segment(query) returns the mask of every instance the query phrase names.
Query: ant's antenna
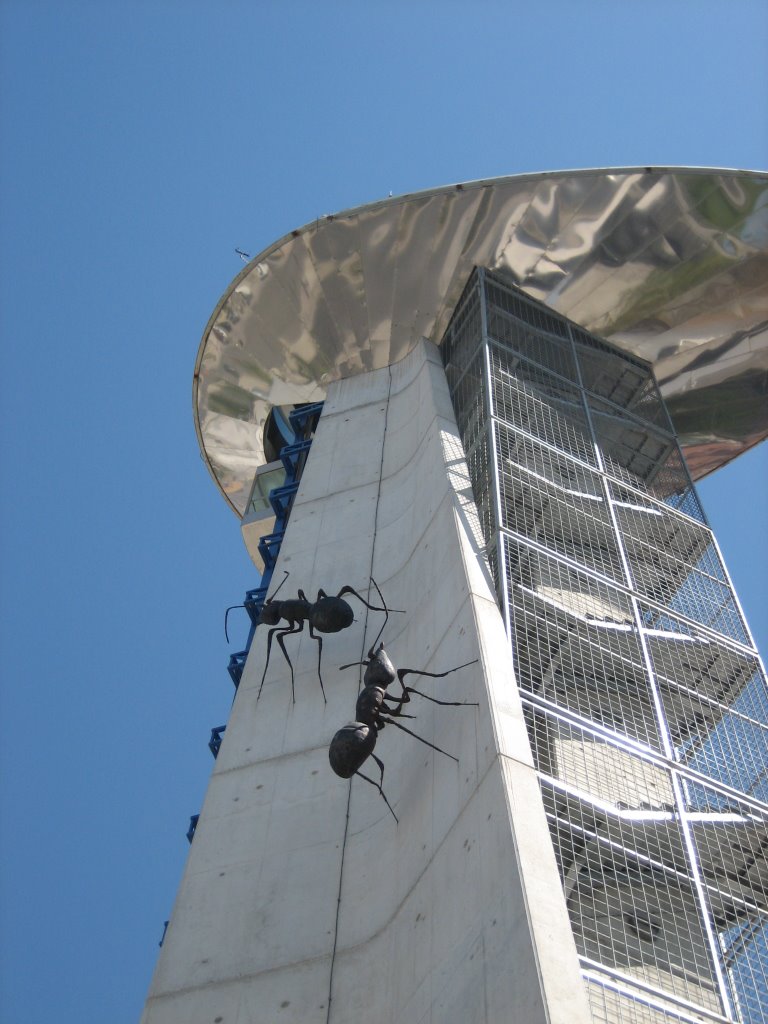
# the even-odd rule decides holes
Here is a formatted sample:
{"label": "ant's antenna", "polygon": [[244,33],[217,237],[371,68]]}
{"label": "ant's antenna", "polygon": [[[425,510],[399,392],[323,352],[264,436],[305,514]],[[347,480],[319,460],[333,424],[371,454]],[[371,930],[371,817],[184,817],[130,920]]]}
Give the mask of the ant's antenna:
{"label": "ant's antenna", "polygon": [[290,574],[288,570],[284,570],[284,578],[273,593],[272,596],[266,599],[266,603],[272,602],[283,585]]}
{"label": "ant's antenna", "polygon": [[[229,611],[239,608],[246,608],[245,604],[239,604],[227,608],[225,614],[225,637],[227,642],[229,642],[227,626]],[[271,602],[279,591],[282,586],[289,575],[289,571],[284,571],[285,575],[283,581],[278,586],[271,598],[267,598],[266,603]]]}
{"label": "ant's antenna", "polygon": [[370,649],[373,651],[383,632],[389,617],[389,611],[386,602],[380,589],[374,578],[371,576],[370,578],[383,604],[385,612],[385,620]]}
{"label": "ant's antenna", "polygon": [[225,616],[225,624],[224,622],[225,630],[225,638],[227,643],[229,643],[228,633],[227,628],[227,623],[229,611],[233,610],[237,608],[243,608],[246,606],[243,604],[237,604],[239,605],[231,606],[226,609]]}

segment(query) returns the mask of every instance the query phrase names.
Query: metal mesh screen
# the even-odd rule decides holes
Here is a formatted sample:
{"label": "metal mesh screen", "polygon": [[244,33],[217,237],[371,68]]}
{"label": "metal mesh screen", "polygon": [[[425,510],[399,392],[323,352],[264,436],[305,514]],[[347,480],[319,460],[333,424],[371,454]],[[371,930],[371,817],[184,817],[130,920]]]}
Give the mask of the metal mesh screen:
{"label": "metal mesh screen", "polygon": [[[580,796],[542,779],[542,790],[564,886],[566,900],[579,953],[586,960],[709,1010],[721,1013],[721,1003],[712,954],[707,941],[696,891],[690,873],[680,826],[672,813],[610,810],[586,796]],[[671,793],[671,779],[661,769],[655,785],[668,785]]]}
{"label": "metal mesh screen", "polygon": [[596,465],[596,456],[588,425],[585,411],[578,388],[529,362],[517,361],[495,345],[487,348],[490,365],[493,413],[500,421],[546,443],[558,451],[579,459],[589,465]]}
{"label": "metal mesh screen", "polygon": [[594,395],[604,398],[642,420],[668,433],[672,433],[672,424],[655,382],[644,365],[633,361],[580,329],[574,327],[572,332],[583,386]]}
{"label": "metal mesh screen", "polygon": [[550,830],[594,1020],[606,1024],[658,1024],[662,1021],[733,1021],[768,1024],[768,686],[674,436],[649,366],[590,335],[485,270],[470,280],[446,336],[446,368],[496,587],[508,613],[516,672]]}
{"label": "metal mesh screen", "polygon": [[482,346],[481,295],[477,278],[470,278],[450,322],[443,340],[441,351],[449,382],[459,377],[468,364],[474,352]]}
{"label": "metal mesh screen", "polygon": [[[624,582],[623,570],[610,517],[599,476],[583,468],[570,482],[564,474],[564,468],[555,466],[542,447],[498,424],[495,433],[501,504],[501,526],[588,566],[605,576]],[[557,479],[547,479],[541,472],[515,464],[520,459],[536,464]]]}
{"label": "metal mesh screen", "polygon": [[718,1013],[708,1013],[700,1008],[686,1005],[682,1001],[675,1003],[662,998],[659,1002],[655,992],[653,996],[654,1003],[646,1002],[648,997],[642,988],[624,980],[618,982],[595,971],[591,974],[585,974],[588,999],[595,1024],[663,1024],[673,1022],[684,1024],[720,1024],[729,1020]]}
{"label": "metal mesh screen", "polygon": [[[617,619],[628,613],[628,602],[622,593],[605,585],[588,595],[578,589],[580,576],[567,570],[556,576],[558,563],[553,559],[502,537],[507,584],[514,575],[520,574],[510,587],[510,602],[515,629],[514,651],[518,685],[521,691],[638,743],[651,750],[662,752],[663,746],[653,708],[653,698],[644,665],[643,652],[636,636]],[[592,610],[599,599],[615,613],[609,617],[594,618],[579,611],[579,603],[587,599]],[[538,580],[568,580],[572,589],[558,593],[538,582],[532,586],[534,574]]]}

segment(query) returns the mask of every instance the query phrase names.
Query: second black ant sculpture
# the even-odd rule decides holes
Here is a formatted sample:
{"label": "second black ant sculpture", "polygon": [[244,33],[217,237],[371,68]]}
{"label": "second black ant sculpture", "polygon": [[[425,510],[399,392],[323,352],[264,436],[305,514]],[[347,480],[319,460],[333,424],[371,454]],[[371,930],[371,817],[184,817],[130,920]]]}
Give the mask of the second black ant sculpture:
{"label": "second black ant sculpture", "polygon": [[[276,602],[275,598],[289,574],[286,570],[283,580],[271,597],[267,599],[260,612],[259,623],[276,627],[269,630],[265,665],[257,698],[260,698],[268,667],[273,636],[277,635],[277,640],[290,669],[293,700],[295,704],[294,670],[284,644],[284,637],[290,634],[302,632],[306,621],[309,625],[309,636],[318,641],[318,675],[324,700],[327,704],[321,673],[322,638],[319,633],[336,633],[350,626],[355,619],[351,606],[343,599],[343,595],[353,595],[371,610],[388,612],[386,607],[380,608],[370,604],[350,586],[343,586],[335,597],[319,588],[317,600],[313,603],[308,600],[303,590],[299,589],[297,598]],[[288,623],[287,628],[279,625],[281,619]],[[380,595],[379,587],[372,581]]]}
{"label": "second black ant sculpture", "polygon": [[[404,684],[404,677],[410,674],[441,678],[475,663],[477,659],[446,671],[437,673],[412,669],[395,669],[381,642],[377,650],[376,643],[384,630],[383,625],[365,660],[341,666],[340,670],[364,664],[363,688],[358,695],[355,712],[356,720],[336,731],[329,748],[329,759],[333,771],[343,779],[357,775],[376,787],[396,821],[398,820],[382,788],[384,769],[384,763],[373,753],[379,733],[387,724],[397,727],[433,749],[458,762],[457,758],[419,736],[395,720],[395,718],[415,718],[401,710],[415,694],[442,706],[478,706],[476,702],[441,701]],[[359,770],[370,756],[381,770],[378,784]],[[403,691],[399,697],[390,696],[386,691],[396,678],[399,682]],[[381,592],[373,580],[380,597]]]}

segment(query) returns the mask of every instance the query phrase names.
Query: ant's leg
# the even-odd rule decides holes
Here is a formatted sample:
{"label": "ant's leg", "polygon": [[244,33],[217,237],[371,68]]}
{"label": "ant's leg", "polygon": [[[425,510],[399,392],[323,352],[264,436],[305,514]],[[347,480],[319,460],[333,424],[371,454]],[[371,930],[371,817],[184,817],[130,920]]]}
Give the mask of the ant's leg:
{"label": "ant's leg", "polygon": [[370,578],[384,606],[383,610],[390,611],[398,613],[405,614],[405,611],[396,609],[388,609],[383,595],[375,579],[371,576]]}
{"label": "ant's leg", "polygon": [[372,758],[378,766],[380,770],[380,784],[383,784],[384,766],[383,762],[374,754],[370,754]]}
{"label": "ant's leg", "polygon": [[367,660],[362,661],[350,663],[340,666],[339,670],[343,670],[355,666],[367,666],[371,663]]}
{"label": "ant's leg", "polygon": [[325,693],[321,673],[322,637],[317,633],[315,633],[311,621],[309,624],[309,633],[311,638],[317,640],[318,644],[318,676],[320,683],[321,689],[325,703],[327,703],[327,699]]}
{"label": "ant's leg", "polygon": [[[477,663],[478,659],[474,660],[451,669],[444,672],[436,673],[424,670],[404,669],[398,670],[397,676],[404,693],[407,691],[419,693],[420,696],[425,696],[412,688],[406,687],[403,681],[404,677],[409,674],[414,674],[436,678],[441,678],[468,666]],[[434,701],[437,703],[455,703],[453,702],[446,702]],[[436,699],[427,697],[426,699],[434,700]]]}
{"label": "ant's leg", "polygon": [[389,609],[385,607],[381,607],[373,606],[368,602],[356,591],[350,586],[344,586],[335,597],[340,598],[347,594],[351,594],[357,597],[365,606],[371,610],[380,611],[400,613],[405,614],[404,610],[393,609]]}
{"label": "ant's leg", "polygon": [[358,770],[355,774],[376,787],[396,821],[399,825],[399,820],[396,815],[383,791],[381,785],[376,783]]}
{"label": "ant's leg", "polygon": [[411,693],[416,694],[436,704],[444,706],[479,706],[478,702],[457,702],[442,701],[428,695],[411,687],[404,687],[405,691],[409,694]]}
{"label": "ant's leg", "polygon": [[279,632],[277,636],[277,640],[283,652],[285,658],[289,666],[291,674],[292,698],[295,704],[294,670],[290,658],[287,653],[283,639],[285,635],[302,632],[303,630],[303,622],[299,621],[293,623],[290,627]]}
{"label": "ant's leg", "polygon": [[398,717],[403,717],[411,719],[415,719],[416,715],[407,714],[401,710],[403,701],[400,699],[385,697],[384,700],[392,700],[396,702],[396,706],[392,707],[382,703],[381,712]]}
{"label": "ant's leg", "polygon": [[451,669],[444,672],[435,673],[424,670],[406,669],[400,669],[397,673],[399,681],[403,686],[403,676],[410,674],[417,674],[437,678],[444,677],[450,674],[468,666],[477,663],[478,659],[474,660]]}
{"label": "ant's leg", "polygon": [[390,714],[400,717],[404,717],[413,718],[414,716],[407,714],[402,711],[404,704],[410,703],[409,688],[403,686],[403,694],[398,698],[385,694],[383,701],[393,702],[393,706],[383,705],[383,710]]}
{"label": "ant's leg", "polygon": [[391,724],[404,731],[418,740],[436,751],[441,753],[450,758],[458,763],[458,758],[454,757],[438,747],[414,733],[394,720],[395,719],[386,718],[382,717],[381,721],[387,724]]}
{"label": "ant's leg", "polygon": [[268,631],[267,651],[265,665],[260,686],[257,697],[257,702],[260,697],[264,683],[269,662],[271,646],[274,633],[283,628],[284,627],[278,626]]}

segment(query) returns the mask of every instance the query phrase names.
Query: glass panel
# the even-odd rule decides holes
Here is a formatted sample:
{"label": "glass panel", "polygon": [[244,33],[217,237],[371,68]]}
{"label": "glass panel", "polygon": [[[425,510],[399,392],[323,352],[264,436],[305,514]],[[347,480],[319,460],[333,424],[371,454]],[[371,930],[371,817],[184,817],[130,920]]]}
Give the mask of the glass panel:
{"label": "glass panel", "polygon": [[257,518],[264,514],[275,515],[269,500],[269,493],[273,489],[284,485],[286,473],[282,463],[270,463],[261,467],[257,471],[245,514],[243,518],[246,523],[252,518]]}

